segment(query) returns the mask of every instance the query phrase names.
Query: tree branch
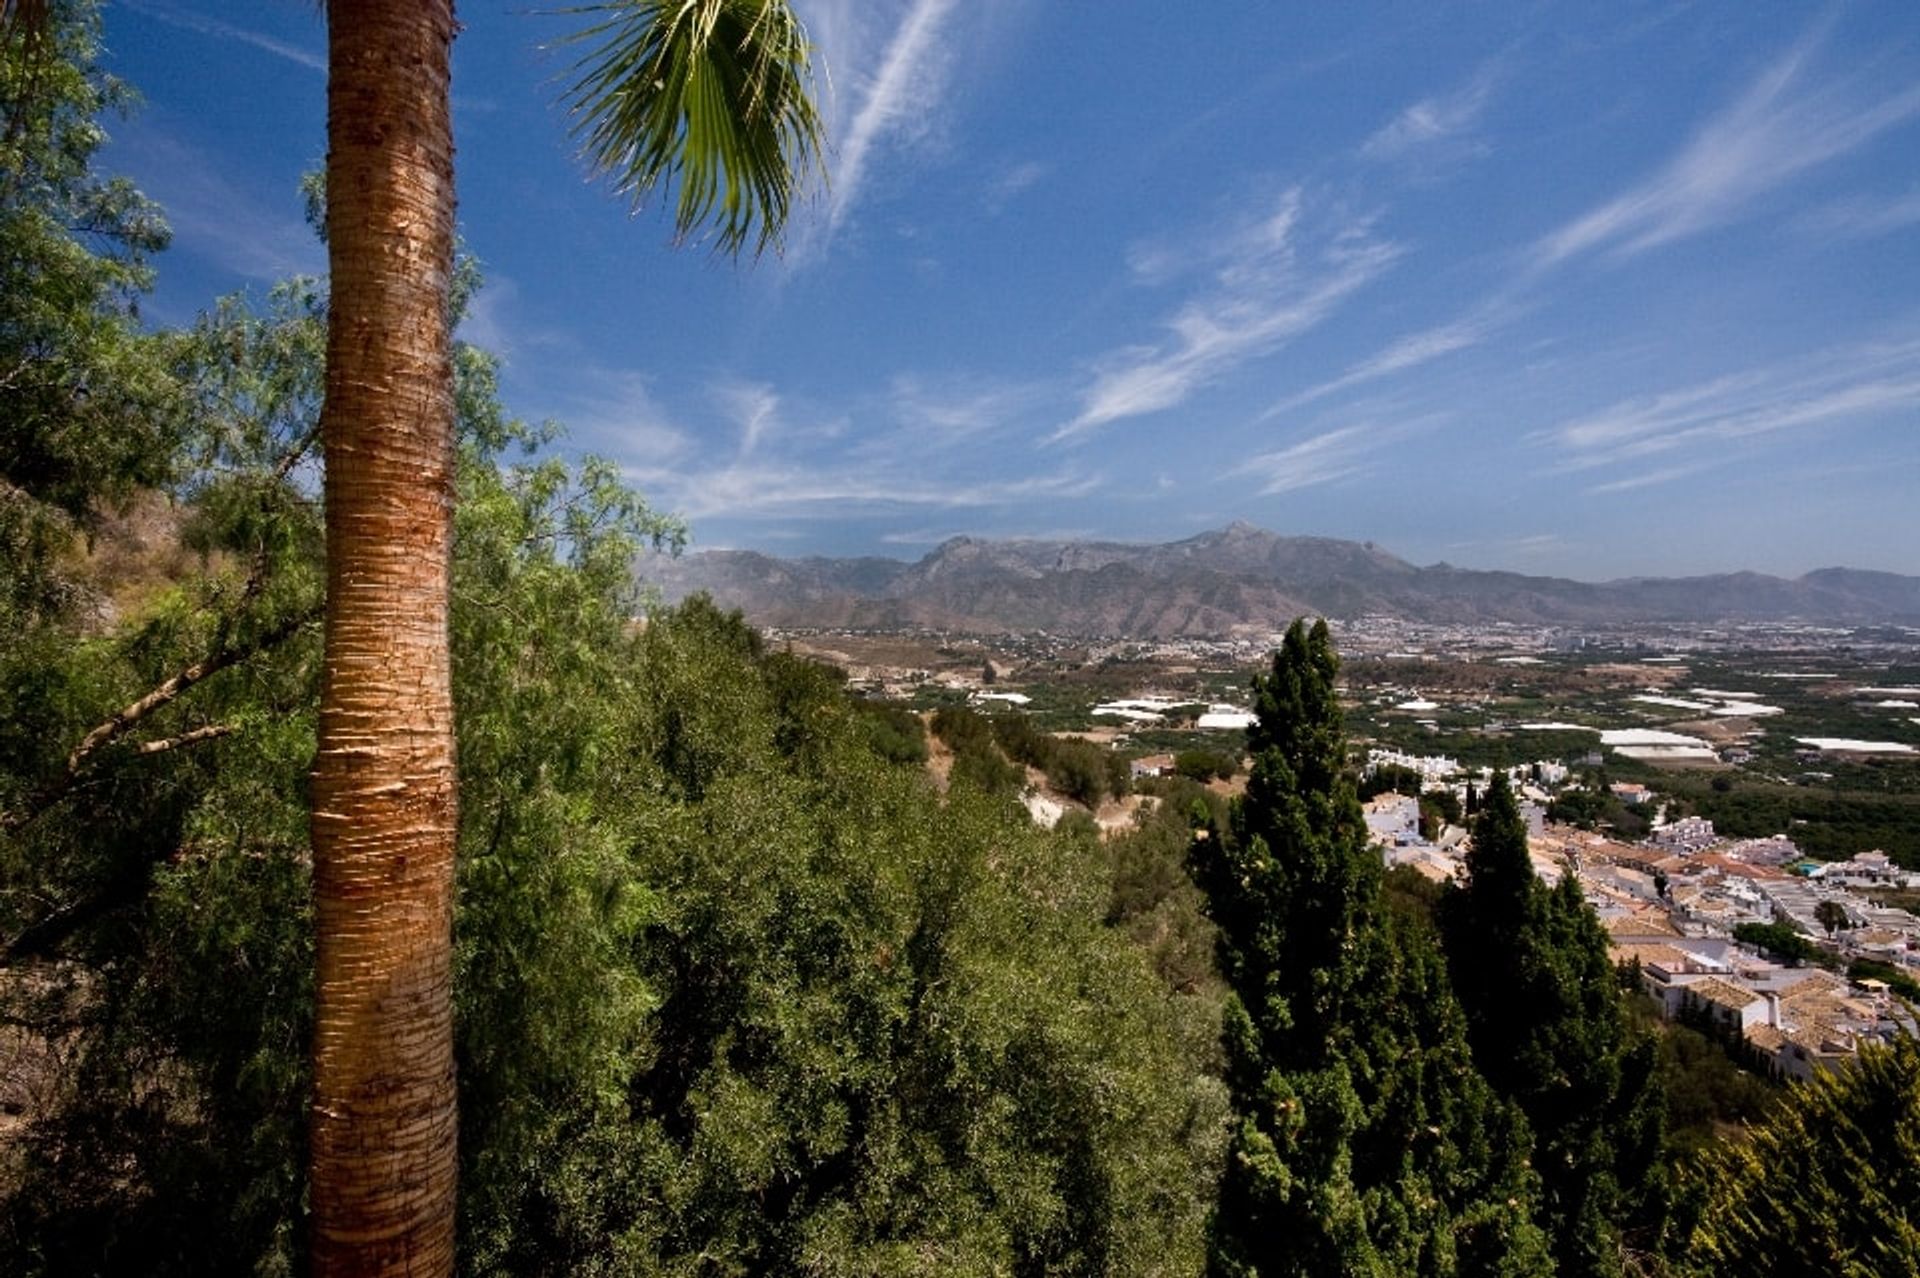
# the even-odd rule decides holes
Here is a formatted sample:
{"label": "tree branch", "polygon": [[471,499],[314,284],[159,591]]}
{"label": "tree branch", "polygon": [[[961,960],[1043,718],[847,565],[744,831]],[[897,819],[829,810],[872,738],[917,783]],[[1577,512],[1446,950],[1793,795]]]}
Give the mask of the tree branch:
{"label": "tree branch", "polygon": [[303,435],[292,446],[276,465],[272,478],[275,483],[285,480],[294,468],[320,436],[320,424],[317,416],[315,421]]}
{"label": "tree branch", "polygon": [[237,725],[229,723],[218,723],[201,727],[173,737],[142,742],[135,747],[135,753],[142,756],[160,753],[231,734],[237,730]]}
{"label": "tree branch", "polygon": [[[0,831],[11,831],[27,825],[71,791],[92,756],[205,679],[252,656],[280,645],[320,612],[317,607],[289,617],[244,645],[222,646],[205,659],[180,671],[90,730],[69,755],[63,772],[29,798],[24,807],[0,815]],[[213,725],[161,741],[149,742],[138,748],[141,754],[157,753],[232,732],[232,725]]]}

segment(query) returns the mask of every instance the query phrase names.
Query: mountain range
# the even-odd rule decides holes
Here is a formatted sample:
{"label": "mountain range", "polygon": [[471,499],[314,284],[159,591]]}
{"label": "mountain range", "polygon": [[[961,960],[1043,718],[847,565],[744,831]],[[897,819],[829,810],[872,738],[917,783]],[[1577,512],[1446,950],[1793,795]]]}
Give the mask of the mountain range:
{"label": "mountain range", "polygon": [[787,627],[938,630],[1161,638],[1267,633],[1304,614],[1346,619],[1370,614],[1437,623],[1505,622],[1562,625],[1797,619],[1851,624],[1920,623],[1920,577],[1840,568],[1822,569],[1791,579],[1749,572],[1680,578],[1629,578],[1597,583],[1508,572],[1414,565],[1369,542],[1281,535],[1240,522],[1169,544],[952,537],[914,563],[882,557],[785,559],[745,550],[709,550],[676,559],[647,555],[636,571],[671,602],[701,590],[760,624]]}

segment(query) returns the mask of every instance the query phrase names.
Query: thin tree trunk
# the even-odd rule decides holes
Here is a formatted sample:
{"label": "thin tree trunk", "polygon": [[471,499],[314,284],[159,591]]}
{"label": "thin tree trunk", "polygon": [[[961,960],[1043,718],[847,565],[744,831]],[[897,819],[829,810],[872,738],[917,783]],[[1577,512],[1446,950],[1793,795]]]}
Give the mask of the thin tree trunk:
{"label": "thin tree trunk", "polygon": [[328,207],[331,301],[323,417],[328,576],[323,687],[312,797],[317,973],[310,1161],[314,1273],[450,1275],[453,1263],[456,1115],[452,1048],[451,933],[456,797],[447,620],[453,473],[453,404],[447,309],[453,245],[453,167],[448,63],[455,28],[451,0],[330,0]]}

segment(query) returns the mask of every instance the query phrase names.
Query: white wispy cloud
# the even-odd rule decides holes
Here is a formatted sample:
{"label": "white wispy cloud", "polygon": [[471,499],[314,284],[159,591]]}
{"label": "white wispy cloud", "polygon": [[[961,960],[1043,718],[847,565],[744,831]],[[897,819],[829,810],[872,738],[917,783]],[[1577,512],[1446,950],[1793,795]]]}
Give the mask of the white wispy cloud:
{"label": "white wispy cloud", "polygon": [[1480,345],[1519,313],[1520,307],[1503,295],[1496,295],[1452,320],[1398,337],[1373,355],[1354,364],[1339,375],[1279,401],[1260,418],[1266,420],[1296,410],[1325,397],[1427,364],[1450,354]]}
{"label": "white wispy cloud", "polygon": [[780,398],[772,386],[762,383],[734,381],[724,381],[714,388],[713,393],[723,410],[738,425],[740,436],[737,459],[742,461],[752,456],[758,449],[763,439],[778,426]]}
{"label": "white wispy cloud", "polygon": [[1296,230],[1302,214],[1303,192],[1294,186],[1274,200],[1272,209],[1223,230],[1216,227],[1197,233],[1190,227],[1176,234],[1140,240],[1128,246],[1125,257],[1129,275],[1135,283],[1146,285],[1168,284],[1188,275],[1205,274],[1223,284],[1230,284],[1253,263],[1283,264],[1290,261],[1295,250]]}
{"label": "white wispy cloud", "polygon": [[131,10],[178,28],[217,38],[246,44],[283,60],[324,75],[328,67],[324,54],[245,28],[156,0],[121,0]]}
{"label": "white wispy cloud", "polygon": [[694,520],[724,516],[816,515],[827,518],[851,509],[954,509],[1004,507],[1029,502],[1089,496],[1103,481],[1098,474],[1067,467],[1042,475],[954,482],[929,475],[797,459],[783,461],[749,461],[711,469],[635,466],[623,468],[628,478],[642,486],[656,504]]}
{"label": "white wispy cloud", "polygon": [[872,150],[879,138],[924,127],[922,106],[937,95],[944,80],[940,28],[955,7],[955,0],[915,0],[887,47],[877,72],[873,75],[840,149],[833,208],[835,222],[856,202]]}
{"label": "white wispy cloud", "polygon": [[1533,268],[1549,268],[1577,255],[1606,248],[1629,256],[1740,218],[1758,197],[1819,165],[1853,151],[1885,131],[1920,115],[1920,86],[1910,85],[1892,92],[1864,93],[1849,83],[1810,85],[1808,68],[1819,41],[1809,37],[1765,71],[1729,107],[1707,122],[1663,168],[1631,189],[1546,235],[1532,247]]}
{"label": "white wispy cloud", "polygon": [[[1249,361],[1269,354],[1324,321],[1348,297],[1386,271],[1401,252],[1397,245],[1376,238],[1366,222],[1347,222],[1309,247],[1302,245],[1302,196],[1297,187],[1281,197],[1275,209],[1226,239],[1203,287],[1164,322],[1169,335],[1159,343],[1134,345],[1108,354],[1082,394],[1079,414],[1052,434],[1051,442],[1076,437],[1117,420],[1170,409]],[[1153,271],[1175,270],[1158,260]]]}
{"label": "white wispy cloud", "polygon": [[1350,425],[1325,432],[1279,450],[1255,456],[1246,462],[1244,467],[1262,478],[1262,494],[1272,495],[1335,481],[1361,473],[1367,467],[1362,451],[1367,427]]}
{"label": "white wispy cloud", "polygon": [[[900,530],[884,533],[878,539],[882,544],[905,546],[922,546],[935,545],[955,537],[979,535],[979,530],[950,527]],[[1084,526],[1017,530],[995,530],[992,535],[997,539],[1020,541],[1068,541],[1093,539],[1099,535],[1097,530]]]}
{"label": "white wispy cloud", "polygon": [[1037,160],[1028,160],[1010,166],[997,173],[986,182],[983,204],[990,215],[998,215],[1019,195],[1042,181],[1050,172],[1050,166]]}
{"label": "white wispy cloud", "polygon": [[962,7],[957,0],[907,0],[903,3],[880,3],[875,0],[801,0],[800,8],[826,74],[825,114],[829,136],[831,181],[826,223],[796,247],[801,258],[816,253],[859,203],[882,156],[911,147],[937,131],[951,102],[950,69],[955,42],[951,28]]}
{"label": "white wispy cloud", "polygon": [[866,512],[1003,508],[1083,497],[1100,487],[1105,478],[1082,464],[1007,470],[1005,450],[951,448],[963,441],[987,438],[1000,427],[1001,405],[1028,393],[1022,388],[956,378],[928,384],[908,376],[852,404],[822,405],[769,382],[728,376],[713,380],[694,399],[692,416],[684,423],[674,420],[653,395],[651,381],[641,373],[594,371],[563,413],[587,447],[612,456],[655,506],[694,520],[773,517],[824,520]]}
{"label": "white wispy cloud", "polygon": [[649,376],[629,370],[577,365],[570,366],[566,391],[544,411],[564,423],[570,441],[589,451],[607,456],[622,464],[654,473],[693,452],[693,437],[657,402]]}
{"label": "white wispy cloud", "polygon": [[1532,434],[1529,441],[1558,453],[1560,471],[1586,471],[1612,466],[1629,472],[1589,489],[1595,493],[1618,492],[1670,481],[1725,459],[1742,442],[1799,430],[1886,425],[1898,430],[1911,430],[1910,415],[1920,407],[1920,339],[1908,338],[1821,352],[1790,364],[1752,368],[1659,393],[1622,400],[1595,412]]}
{"label": "white wispy cloud", "polygon": [[1260,478],[1262,495],[1274,495],[1363,476],[1377,470],[1391,447],[1446,420],[1445,414],[1430,414],[1406,420],[1384,420],[1369,416],[1320,432],[1285,447],[1251,457],[1242,464],[1242,469]]}
{"label": "white wispy cloud", "polygon": [[1451,93],[1432,96],[1413,103],[1369,137],[1361,147],[1361,157],[1374,161],[1402,160],[1422,151],[1444,148],[1455,158],[1467,153],[1484,154],[1488,148],[1484,143],[1467,136],[1482,116],[1492,95],[1494,76],[1488,68]]}
{"label": "white wispy cloud", "polygon": [[1510,538],[1498,544],[1515,554],[1529,556],[1560,553],[1567,545],[1567,538],[1559,533],[1540,533]]}
{"label": "white wispy cloud", "polygon": [[978,376],[946,376],[934,378],[916,374],[901,374],[892,379],[884,409],[899,431],[906,432],[917,447],[940,448],[1017,428],[1053,393],[1046,387],[1032,382],[1000,380]]}
{"label": "white wispy cloud", "polygon": [[1874,199],[1860,197],[1834,202],[1811,211],[1798,220],[1801,228],[1815,234],[1865,239],[1891,233],[1920,223],[1920,190],[1901,197]]}
{"label": "white wispy cloud", "polygon": [[229,178],[207,154],[145,120],[134,131],[143,162],[138,178],[141,188],[164,208],[177,248],[197,253],[233,273],[256,281],[275,282],[297,274],[324,274],[326,267],[325,249],[302,215],[300,195],[290,187],[284,193],[284,202],[265,202],[241,181]]}
{"label": "white wispy cloud", "polygon": [[1708,469],[1710,464],[1706,462],[1695,462],[1636,473],[1627,477],[1594,485],[1586,490],[1589,495],[1603,495],[1634,490],[1662,485],[1692,476]]}
{"label": "white wispy cloud", "polygon": [[485,286],[473,296],[460,320],[457,332],[458,338],[499,356],[506,357],[513,355],[518,344],[510,318],[519,297],[518,287],[511,278],[496,275],[487,279]]}
{"label": "white wispy cloud", "polygon": [[1444,548],[1449,553],[1472,551],[1481,555],[1498,554],[1521,557],[1532,557],[1557,554],[1565,550],[1569,544],[1568,537],[1559,533],[1535,533],[1503,538],[1458,540],[1447,543]]}

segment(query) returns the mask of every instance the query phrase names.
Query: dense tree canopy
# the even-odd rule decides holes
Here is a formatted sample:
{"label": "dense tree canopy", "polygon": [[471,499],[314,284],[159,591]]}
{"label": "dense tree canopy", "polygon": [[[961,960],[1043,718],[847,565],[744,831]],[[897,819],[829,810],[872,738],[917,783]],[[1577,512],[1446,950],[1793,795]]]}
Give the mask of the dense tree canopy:
{"label": "dense tree canopy", "polygon": [[[490,358],[469,349],[458,360],[463,411],[453,633],[464,789],[457,929],[463,1159],[462,1267],[470,1272],[675,1272],[726,1256],[726,1270],[1156,1272],[1197,1259],[1222,1111],[1206,1036],[1177,1028],[1197,1017],[1109,917],[1109,864],[1084,841],[1035,830],[1005,797],[963,785],[944,805],[919,767],[892,762],[838,679],[765,646],[741,621],[697,600],[632,632],[631,558],[640,541],[677,536],[595,462],[576,470],[520,453],[543,439],[499,411]],[[149,755],[125,748],[5,841],[9,1011],[66,1052],[6,1177],[6,1247],[46,1272],[81,1267],[182,1273],[298,1265],[301,1111],[311,966],[300,774],[312,749],[315,650],[310,624],[197,685],[152,719],[152,733],[227,726],[218,739]],[[9,704],[49,707],[8,759],[10,794],[52,769],[85,727],[228,632],[311,616],[318,567],[312,504],[281,465],[309,432],[320,295],[302,283],[277,292],[264,313],[226,302],[186,342],[178,369],[207,405],[247,405],[241,417],[202,415],[191,456],[223,460],[181,491],[183,526],[206,551],[119,632],[7,667]],[[225,1223],[209,1251],[209,1210]]]}
{"label": "dense tree canopy", "polygon": [[1441,909],[1449,967],[1465,1013],[1474,1059],[1495,1090],[1524,1110],[1536,1141],[1533,1163],[1542,1178],[1541,1220],[1553,1240],[1559,1274],[1608,1275],[1622,1271],[1624,1223],[1657,1228],[1661,1199],[1657,1173],[1660,1103],[1654,1083],[1654,1044],[1629,1032],[1604,933],[1570,873],[1550,890],[1538,877],[1529,856],[1526,831],[1505,775],[1497,772],[1474,826],[1466,886],[1444,898]]}
{"label": "dense tree canopy", "polygon": [[99,21],[91,5],[55,5],[44,33],[32,41],[9,32],[0,43],[0,423],[0,561],[9,565],[0,599],[0,646],[35,622],[76,603],[104,603],[77,579],[67,555],[76,534],[92,529],[121,502],[166,475],[174,423],[161,343],[141,336],[135,323],[138,297],[151,281],[150,256],[167,245],[168,229],[158,209],[124,179],[102,179],[92,169],[93,156],[106,139],[104,119],[129,107],[132,92],[100,67]]}
{"label": "dense tree canopy", "polygon": [[[469,1274],[1531,1274],[1614,1273],[1663,1225],[1652,1045],[1626,1026],[1598,925],[1573,883],[1541,884],[1504,783],[1485,798],[1464,887],[1448,894],[1368,850],[1345,752],[1327,628],[1297,624],[1256,684],[1250,781],[1234,804],[1182,777],[1157,782],[1134,827],[1104,839],[1085,818],[1041,831],[1013,800],[1031,763],[1089,803],[1125,788],[1112,753],[955,707],[933,717],[943,760],[910,710],[851,699],[837,673],[780,650],[704,598],[651,612],[630,576],[635,550],[684,536],[599,461],[557,461],[552,431],[516,421],[499,401],[495,359],[458,346],[450,631],[461,784],[454,961],[461,1140],[458,1268]],[[315,748],[323,578],[315,445],[330,290],[312,279],[216,303],[188,330],[142,333],[133,310],[163,224],[135,190],[92,173],[101,115],[125,95],[99,72],[89,7],[55,3],[46,73],[28,78],[8,44],[0,154],[0,842],[0,1254],[17,1273],[288,1274],[306,1269],[308,1038],[315,1014],[308,769]],[[1864,1274],[1913,1270],[1920,1051],[1906,1041],[1773,1103],[1703,1039],[1672,1033],[1660,1052],[1694,1146],[1668,1248],[1675,1272]],[[1753,1121],[1750,1140],[1716,1143],[1714,1123]],[[466,262],[454,275],[456,314],[478,277]]]}
{"label": "dense tree canopy", "polygon": [[1544,1239],[1530,1219],[1534,1184],[1525,1167],[1525,1122],[1492,1094],[1470,1066],[1462,1022],[1435,940],[1408,915],[1384,908],[1381,859],[1370,849],[1349,775],[1334,682],[1337,664],[1325,623],[1295,624],[1254,689],[1258,720],[1247,736],[1254,762],[1248,788],[1223,829],[1209,824],[1196,836],[1192,863],[1220,935],[1220,963],[1230,991],[1225,1016],[1226,1073],[1234,1108],[1233,1135],[1211,1242],[1210,1269],[1217,1274],[1538,1274],[1549,1268]]}

